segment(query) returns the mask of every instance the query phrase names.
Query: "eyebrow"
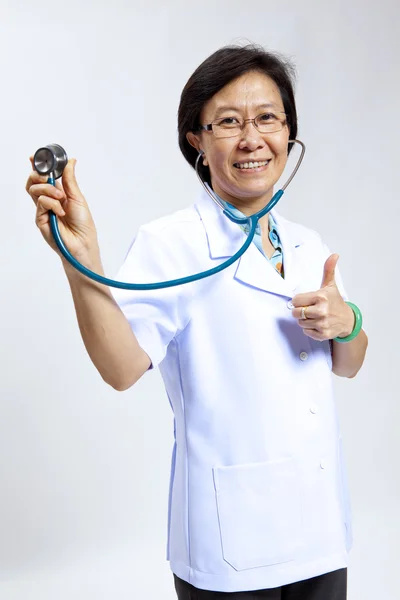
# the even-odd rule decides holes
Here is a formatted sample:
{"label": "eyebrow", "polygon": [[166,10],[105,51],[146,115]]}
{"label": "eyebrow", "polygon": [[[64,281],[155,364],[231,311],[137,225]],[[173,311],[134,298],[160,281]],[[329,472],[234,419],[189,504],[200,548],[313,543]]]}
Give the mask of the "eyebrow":
{"label": "eyebrow", "polygon": [[[219,106],[214,117],[214,119],[218,118],[221,114],[227,111],[230,111],[239,112],[241,111],[237,107],[225,105]],[[263,108],[275,108],[276,110],[280,112],[284,112],[284,110],[281,111],[277,105],[273,103],[264,103],[264,104],[257,105],[256,110]]]}

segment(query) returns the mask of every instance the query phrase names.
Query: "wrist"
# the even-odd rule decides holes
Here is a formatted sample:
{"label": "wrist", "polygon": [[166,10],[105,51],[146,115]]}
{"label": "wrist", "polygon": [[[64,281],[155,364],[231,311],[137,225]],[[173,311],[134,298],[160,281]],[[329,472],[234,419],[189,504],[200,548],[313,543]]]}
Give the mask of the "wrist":
{"label": "wrist", "polygon": [[350,302],[346,301],[346,303],[353,312],[353,327],[351,331],[348,335],[344,336],[339,336],[333,339],[337,342],[345,343],[349,342],[356,338],[360,332],[362,327],[362,314],[359,308],[354,304]]}
{"label": "wrist", "polygon": [[349,304],[345,303],[346,311],[345,323],[345,327],[343,330],[337,337],[342,338],[344,338],[350,335],[353,331],[356,323],[356,319],[355,314],[351,307],[350,308]]}
{"label": "wrist", "polygon": [[[90,270],[98,274],[103,274],[103,268],[99,252],[94,251],[83,254],[75,256],[74,257],[81,265]],[[87,279],[87,276],[82,273],[75,268],[63,255],[61,259],[63,267],[68,279],[78,279],[83,278]]]}

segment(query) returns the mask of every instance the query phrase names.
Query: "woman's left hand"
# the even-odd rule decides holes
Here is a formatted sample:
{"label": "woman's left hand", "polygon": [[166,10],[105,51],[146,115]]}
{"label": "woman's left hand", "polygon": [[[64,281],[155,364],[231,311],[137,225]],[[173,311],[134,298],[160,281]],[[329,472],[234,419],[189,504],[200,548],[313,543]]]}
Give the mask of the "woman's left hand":
{"label": "woman's left hand", "polygon": [[[321,341],[329,340],[338,337],[346,337],[352,333],[354,326],[354,314],[352,310],[343,299],[335,282],[335,270],[339,255],[333,253],[326,261],[324,267],[324,271],[321,289],[315,292],[302,293],[293,297],[291,301],[293,307],[292,314],[298,321],[299,326],[303,329],[303,333],[314,340]],[[302,318],[302,307],[305,307],[305,314],[306,318]]]}

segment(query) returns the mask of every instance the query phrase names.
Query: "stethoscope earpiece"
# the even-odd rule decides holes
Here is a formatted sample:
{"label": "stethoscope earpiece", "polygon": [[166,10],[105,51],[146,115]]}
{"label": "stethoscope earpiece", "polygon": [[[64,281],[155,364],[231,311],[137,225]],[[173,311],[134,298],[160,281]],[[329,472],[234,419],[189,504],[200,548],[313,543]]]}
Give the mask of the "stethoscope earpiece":
{"label": "stethoscope earpiece", "polygon": [[34,167],[37,172],[42,175],[47,175],[53,179],[57,179],[61,177],[68,162],[68,158],[64,149],[59,144],[50,144],[50,145],[40,148],[36,152],[33,159]]}

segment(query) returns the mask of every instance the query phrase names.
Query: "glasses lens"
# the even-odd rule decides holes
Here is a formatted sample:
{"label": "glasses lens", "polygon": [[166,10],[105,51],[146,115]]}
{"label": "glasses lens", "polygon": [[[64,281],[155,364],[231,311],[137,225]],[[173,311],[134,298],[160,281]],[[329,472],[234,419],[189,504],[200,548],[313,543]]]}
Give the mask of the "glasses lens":
{"label": "glasses lens", "polygon": [[225,117],[216,121],[212,125],[213,132],[215,136],[219,138],[228,137],[233,137],[240,134],[241,128],[241,122],[235,117]]}
{"label": "glasses lens", "polygon": [[282,129],[285,122],[285,114],[268,113],[264,113],[264,114],[257,116],[255,120],[255,124],[259,130],[264,133],[270,133],[279,131]]}

